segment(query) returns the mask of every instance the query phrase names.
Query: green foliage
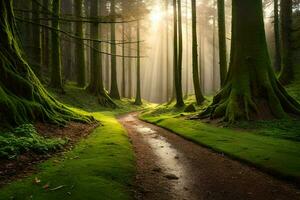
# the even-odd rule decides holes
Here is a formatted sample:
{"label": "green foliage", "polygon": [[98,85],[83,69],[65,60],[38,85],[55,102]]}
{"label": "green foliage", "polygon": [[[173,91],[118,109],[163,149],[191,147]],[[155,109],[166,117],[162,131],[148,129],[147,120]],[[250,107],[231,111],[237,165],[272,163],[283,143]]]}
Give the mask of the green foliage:
{"label": "green foliage", "polygon": [[45,154],[50,151],[54,151],[61,148],[67,142],[61,139],[47,139],[39,135],[36,130],[34,126],[30,124],[24,124],[14,129],[10,132],[2,133],[0,135],[0,158],[7,158],[11,159],[25,152],[32,151],[39,154]]}
{"label": "green foliage", "polygon": [[[133,100],[128,100],[118,101],[120,108],[112,110],[101,106],[97,103],[97,97],[90,95],[83,89],[78,88],[73,85],[66,85],[66,95],[56,94],[57,98],[70,105],[76,105],[76,107],[69,108],[83,115],[92,115],[95,119],[100,120],[103,125],[96,128],[92,134],[87,138],[83,140],[72,150],[66,153],[62,156],[52,158],[39,166],[40,171],[28,178],[18,181],[6,186],[0,190],[0,199],[39,199],[43,200],[62,199],[80,199],[99,200],[97,199],[124,200],[131,199],[133,190],[130,187],[133,183],[135,171],[133,150],[129,141],[125,130],[118,122],[115,117],[118,114],[143,108],[145,107],[138,107],[133,105]],[[62,188],[54,191],[48,191],[42,187],[48,183],[50,189],[60,186],[64,186]],[[33,184],[35,177],[41,180],[41,184]],[[90,109],[90,112],[85,111]],[[77,108],[79,107],[85,110]]]}

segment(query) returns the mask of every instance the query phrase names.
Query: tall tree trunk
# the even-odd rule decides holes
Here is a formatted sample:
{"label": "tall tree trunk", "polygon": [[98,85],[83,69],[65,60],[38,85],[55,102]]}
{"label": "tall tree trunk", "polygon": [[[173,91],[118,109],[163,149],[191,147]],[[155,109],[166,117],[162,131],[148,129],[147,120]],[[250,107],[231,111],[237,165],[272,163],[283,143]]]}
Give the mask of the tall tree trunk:
{"label": "tall tree trunk", "polygon": [[19,45],[19,41],[17,37],[16,24],[14,19],[14,15],[12,7],[12,0],[0,0],[0,26],[2,27],[0,30],[0,73],[1,73],[0,80],[0,123],[9,127],[35,121],[50,122],[58,124],[63,124],[70,120],[83,121],[88,122],[90,119],[75,113],[67,108],[62,104],[55,100],[45,89],[22,56],[22,52]]}
{"label": "tall tree trunk", "polygon": [[140,71],[140,22],[141,21],[137,20],[137,72],[136,70],[137,75],[136,80],[137,78],[136,92],[135,105],[142,105],[141,94],[141,88]]}
{"label": "tall tree trunk", "polygon": [[[83,87],[85,87],[86,81],[86,77],[85,54],[84,41],[79,39],[80,40],[76,40],[75,51],[75,59],[77,78],[77,82],[78,86]],[[74,9],[75,15],[79,20],[83,15],[83,0],[76,0],[75,2],[74,0],[75,6],[75,11]],[[83,38],[83,23],[81,22],[76,22],[75,25],[75,35],[78,37]]]}
{"label": "tall tree trunk", "polygon": [[[101,44],[97,43],[99,42],[92,41],[91,44],[92,48],[91,49],[90,59],[91,71],[91,77],[90,82],[87,88],[88,91],[93,94],[98,94],[100,91],[103,83],[99,82],[103,78],[99,76],[102,74],[100,69],[102,68],[102,58],[96,50],[97,49],[101,49]],[[90,26],[90,38],[97,40],[99,40],[99,33],[101,32],[99,29],[100,27],[98,23],[92,23]],[[90,12],[89,14],[90,18],[94,18],[99,17],[98,14],[98,9],[99,11],[98,4],[98,0],[91,0]]]}
{"label": "tall tree trunk", "polygon": [[278,4],[278,0],[274,0],[274,27],[275,45],[275,58],[274,69],[278,72],[280,72],[281,68],[281,51],[280,36],[279,19],[279,13]]}
{"label": "tall tree trunk", "polygon": [[[100,104],[101,105],[105,107],[111,107],[115,109],[116,105],[108,95],[104,88],[103,80],[102,67],[102,56],[97,50],[101,51],[101,44],[98,43],[100,42],[93,41],[92,44],[90,59],[91,67],[91,81],[87,89],[89,92],[97,96],[98,96],[98,100]],[[99,38],[99,33],[101,33],[101,24],[97,23],[92,23],[90,29],[90,38],[98,40]],[[92,18],[99,17],[99,5],[99,1],[97,0],[91,0],[90,17]],[[101,3],[100,6],[102,6]]]}
{"label": "tall tree trunk", "polygon": [[[167,70],[166,81],[167,89],[166,98],[168,102],[171,97],[172,90],[170,84],[171,77],[171,73],[169,61],[169,19],[167,15],[166,20],[166,27],[165,25],[166,31],[166,63]],[[167,1],[165,1],[165,12],[167,13],[169,9],[169,2]]]}
{"label": "tall tree trunk", "polygon": [[189,3],[188,5],[188,0],[185,0],[186,9],[185,12],[186,30],[186,80],[185,97],[187,98],[189,94],[189,33],[188,29],[189,31],[188,18],[188,9]]}
{"label": "tall tree trunk", "polygon": [[292,22],[292,0],[282,0],[280,4],[281,10],[280,8],[281,16],[281,33],[282,53],[282,61],[281,72],[279,78],[280,82],[285,85],[290,83],[294,78],[294,74],[292,58],[292,46],[291,42]]}
{"label": "tall tree trunk", "polygon": [[[115,42],[116,38],[115,27],[115,23],[111,23],[111,83],[110,96],[114,99],[120,99],[120,96],[118,86],[117,73],[116,64],[117,66],[116,59],[116,46]],[[115,12],[115,0],[111,0],[111,12],[112,20],[114,21],[116,13]]]}
{"label": "tall tree trunk", "polygon": [[174,12],[174,71],[175,79],[174,81],[175,85],[176,103],[176,107],[180,107],[184,106],[182,90],[182,28],[181,9],[181,0],[178,0],[178,21],[177,18],[177,6],[176,8],[177,1],[173,0]]}
{"label": "tall tree trunk", "polygon": [[[72,40],[70,40],[64,39],[66,40],[62,40],[62,42],[61,46],[65,47],[63,48],[62,49],[62,60],[63,72],[64,78],[63,78],[65,82],[69,80],[72,80],[72,70],[73,72],[72,65],[72,60],[74,56],[72,56]],[[73,0],[64,0],[60,3],[62,3],[62,15],[72,15],[73,4]],[[61,26],[63,30],[67,32],[72,33],[72,23],[67,22],[65,23],[61,23]]]}
{"label": "tall tree trunk", "polygon": [[212,76],[213,86],[213,90],[217,90],[217,83],[216,85],[217,79],[217,73],[216,56],[216,9],[216,0],[213,0],[213,22],[212,27],[213,25],[212,32],[213,37],[212,46],[213,50],[212,55],[212,64],[213,72]]}
{"label": "tall tree trunk", "polygon": [[[41,74],[42,58],[41,39],[41,29],[39,25],[32,25],[33,44],[32,50],[33,60],[32,64],[34,68],[36,75],[40,78],[41,78]],[[32,1],[32,12],[33,10],[32,17],[32,21],[37,24],[40,24],[40,19],[39,21],[40,15],[40,5],[36,4],[38,3],[34,1]]]}
{"label": "tall tree trunk", "polygon": [[[50,61],[49,57],[50,51],[49,42],[50,32],[48,28],[43,28],[42,33],[42,58],[43,64],[42,62],[43,68],[43,72],[44,70],[45,74],[48,74],[49,69],[50,65]],[[49,7],[49,0],[43,0],[43,7],[48,9]],[[43,24],[47,26],[49,26],[49,22],[47,21],[46,20]],[[43,17],[46,18],[49,16],[46,14],[44,14]]]}
{"label": "tall tree trunk", "polygon": [[123,42],[122,47],[122,57],[123,55],[122,60],[122,97],[126,97],[126,79],[125,74],[126,76],[125,69],[125,56],[124,58],[125,54],[125,25],[126,24],[122,23],[122,44]]}
{"label": "tall tree trunk", "polygon": [[227,56],[226,39],[226,35],[225,16],[225,9],[224,0],[218,0],[217,4],[218,8],[218,25],[219,43],[219,60],[220,74],[220,79],[221,87],[224,86],[227,74]]}
{"label": "tall tree trunk", "polygon": [[[128,98],[132,98],[132,83],[133,85],[132,80],[132,59],[128,59]],[[128,42],[129,40],[128,47],[128,55],[130,56],[132,55],[131,44],[130,42],[132,41],[132,28],[130,24],[128,24]]]}
{"label": "tall tree trunk", "polygon": [[200,85],[199,73],[198,68],[198,52],[197,47],[198,49],[197,40],[197,24],[196,5],[196,0],[191,0],[192,8],[192,51],[193,69],[193,80],[194,88],[196,99],[197,104],[199,105],[204,101],[204,97],[203,97]]}
{"label": "tall tree trunk", "polygon": [[[51,75],[50,86],[54,88],[63,90],[62,81],[62,74],[61,67],[62,69],[61,58],[60,38],[59,32],[54,30],[51,35],[52,53],[51,71]],[[61,0],[53,0],[52,7],[53,16],[52,25],[53,28],[58,30],[60,28],[59,23],[59,18],[61,7]]]}
{"label": "tall tree trunk", "polygon": [[289,96],[285,90],[277,80],[271,65],[266,39],[264,26],[262,0],[232,0],[232,37],[231,60],[227,79],[222,90],[215,96],[213,102],[201,115],[203,117],[222,118],[226,121],[233,122],[237,120],[280,118],[287,117],[288,114],[300,114],[300,106],[293,98]]}

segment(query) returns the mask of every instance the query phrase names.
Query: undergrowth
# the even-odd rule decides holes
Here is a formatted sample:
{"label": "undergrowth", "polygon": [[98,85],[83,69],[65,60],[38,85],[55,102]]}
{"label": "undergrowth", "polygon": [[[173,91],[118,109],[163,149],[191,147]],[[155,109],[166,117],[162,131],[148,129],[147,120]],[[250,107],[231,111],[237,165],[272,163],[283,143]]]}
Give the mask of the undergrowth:
{"label": "undergrowth", "polygon": [[43,137],[38,134],[35,128],[32,124],[24,124],[8,132],[0,133],[0,158],[12,159],[23,153],[29,152],[30,151],[39,154],[46,154],[53,151],[60,149],[67,141],[57,138],[58,139],[48,139]]}

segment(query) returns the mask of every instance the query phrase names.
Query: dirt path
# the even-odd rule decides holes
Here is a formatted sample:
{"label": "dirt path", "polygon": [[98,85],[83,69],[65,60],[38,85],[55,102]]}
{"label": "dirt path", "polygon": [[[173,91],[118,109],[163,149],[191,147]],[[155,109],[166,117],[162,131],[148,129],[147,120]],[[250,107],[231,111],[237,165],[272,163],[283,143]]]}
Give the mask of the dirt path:
{"label": "dirt path", "polygon": [[300,199],[300,191],[291,185],[282,181],[276,179],[256,169],[245,165],[209,150],[186,140],[166,130],[156,126],[139,120],[136,113],[120,117],[119,120],[127,130],[130,138],[133,144],[137,160],[136,191],[136,198],[148,200],[196,200],[246,200],[250,199],[261,200],[289,200]]}

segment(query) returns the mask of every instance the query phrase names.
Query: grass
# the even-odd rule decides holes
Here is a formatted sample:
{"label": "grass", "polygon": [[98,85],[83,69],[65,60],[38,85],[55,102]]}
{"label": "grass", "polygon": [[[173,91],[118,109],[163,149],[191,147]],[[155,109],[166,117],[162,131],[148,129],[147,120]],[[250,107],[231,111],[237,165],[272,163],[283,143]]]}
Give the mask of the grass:
{"label": "grass", "polygon": [[[196,113],[184,113],[183,109],[174,108],[174,103],[157,106],[154,110],[150,110],[143,113],[139,118],[170,130],[175,133],[187,139],[204,146],[255,166],[265,170],[278,176],[295,180],[300,181],[300,120],[296,119],[274,120],[270,121],[242,122],[229,127],[218,127],[215,125],[205,123],[198,120],[189,120],[186,116],[196,115],[211,101],[207,101],[203,106],[197,107]],[[289,90],[299,91],[300,83],[289,86]],[[188,105],[194,101],[192,97],[189,97],[186,101]],[[295,99],[300,96],[294,95]]]}
{"label": "grass", "polygon": [[135,172],[134,155],[132,147],[128,139],[126,132],[116,119],[116,115],[135,110],[145,108],[133,106],[131,100],[117,101],[120,107],[112,111],[98,105],[95,97],[89,95],[83,90],[78,88],[73,85],[67,85],[66,89],[67,95],[60,95],[53,93],[54,96],[64,102],[71,108],[83,114],[92,115],[104,125],[96,128],[90,136],[78,143],[74,149],[59,156],[54,157],[38,166],[38,172],[25,179],[16,181],[0,189],[0,200],[15,199],[35,199],[39,200],[66,199],[78,200],[87,199],[91,200],[96,199],[123,200],[132,199],[133,195],[131,186]]}

